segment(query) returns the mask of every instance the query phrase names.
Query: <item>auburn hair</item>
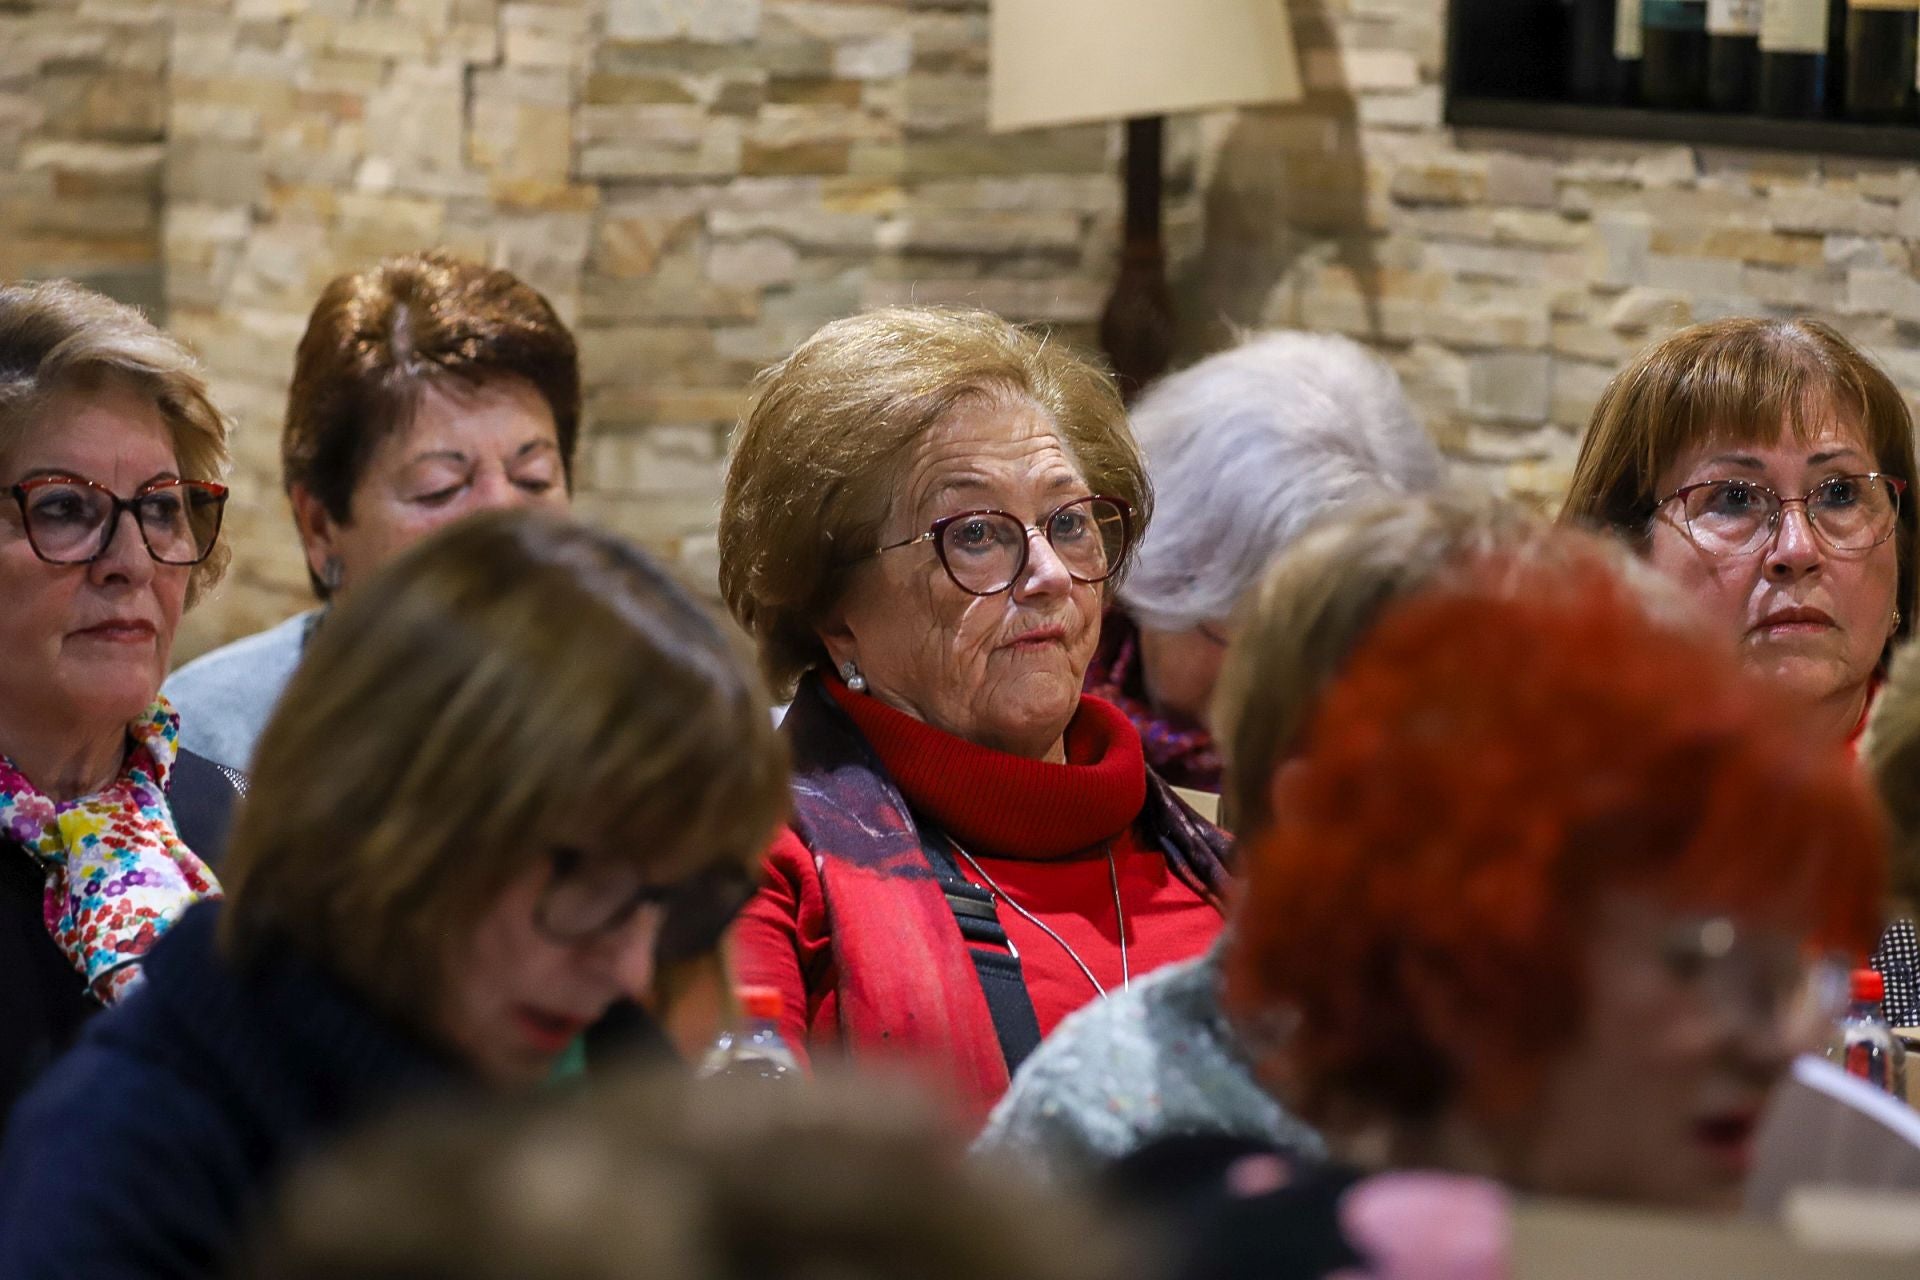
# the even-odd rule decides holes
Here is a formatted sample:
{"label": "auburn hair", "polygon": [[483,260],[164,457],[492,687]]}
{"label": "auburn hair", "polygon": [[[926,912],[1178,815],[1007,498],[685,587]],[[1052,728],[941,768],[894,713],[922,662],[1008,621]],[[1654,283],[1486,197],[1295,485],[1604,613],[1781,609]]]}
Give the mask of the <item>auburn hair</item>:
{"label": "auburn hair", "polygon": [[[517,377],[532,385],[552,412],[560,455],[569,485],[580,423],[581,388],[576,340],[545,298],[513,274],[436,251],[393,256],[370,270],[338,276],[323,289],[298,348],[281,443],[283,485],[312,493],[335,521],[349,521],[353,493],[381,437],[409,422],[425,387],[435,382],[476,387],[491,379]],[[315,577],[314,591],[325,599],[328,589]]]}
{"label": "auburn hair", "polygon": [[[1583,1025],[1587,984],[1580,941],[1607,890],[1640,892],[1680,910],[1702,910],[1785,930],[1812,943],[1862,952],[1877,935],[1885,872],[1883,834],[1858,771],[1841,750],[1799,730],[1794,712],[1703,638],[1655,623],[1621,580],[1598,560],[1529,573],[1524,563],[1490,561],[1458,583],[1395,605],[1368,635],[1318,706],[1303,750],[1277,777],[1270,830],[1243,846],[1245,894],[1227,959],[1229,1004],[1250,1021],[1279,1014],[1292,1026],[1285,1050],[1303,1115],[1325,1124],[1333,1117],[1429,1118],[1460,1098],[1503,1098],[1523,1107],[1552,1057],[1572,1043]],[[1464,1034],[1487,1047],[1468,1080],[1440,1046]],[[1437,1003],[1476,1023],[1443,1038],[1420,1020]]]}

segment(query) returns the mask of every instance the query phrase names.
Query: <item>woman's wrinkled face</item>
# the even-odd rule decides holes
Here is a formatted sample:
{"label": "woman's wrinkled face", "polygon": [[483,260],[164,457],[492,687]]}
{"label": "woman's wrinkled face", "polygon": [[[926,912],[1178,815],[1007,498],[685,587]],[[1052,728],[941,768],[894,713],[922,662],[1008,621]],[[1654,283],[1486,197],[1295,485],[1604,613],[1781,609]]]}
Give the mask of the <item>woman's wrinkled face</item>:
{"label": "woman's wrinkled face", "polygon": [[[1689,538],[1679,502],[1666,503],[1655,513],[1647,558],[1704,606],[1710,625],[1722,628],[1748,669],[1811,706],[1864,695],[1894,627],[1898,571],[1896,537],[1864,550],[1835,551],[1811,526],[1801,503],[1784,507],[1774,537],[1752,553],[1734,556],[1708,554]],[[1798,498],[1831,477],[1876,471],[1876,461],[1860,428],[1829,413],[1804,444],[1786,433],[1772,446],[1711,441],[1680,456],[1659,479],[1655,494],[1662,497],[1688,485],[1732,478],[1769,486],[1783,498]]]}
{"label": "woman's wrinkled face", "polygon": [[1614,892],[1604,899],[1586,946],[1585,1020],[1575,1042],[1550,1065],[1541,1095],[1517,1123],[1526,1131],[1513,1179],[1531,1191],[1680,1207],[1736,1209],[1752,1156],[1753,1137],[1767,1096],[1796,1053],[1816,1048],[1825,1013],[1812,998],[1801,938],[1658,905],[1643,896]]}
{"label": "woman's wrinkled face", "polygon": [[[187,591],[190,568],[153,562],[130,512],[121,512],[107,553],[90,564],[54,565],[40,560],[27,539],[18,503],[7,493],[0,497],[0,731],[57,738],[75,732],[106,734],[136,718],[152,703],[164,678]],[[151,399],[112,385],[57,393],[0,463],[0,490],[41,475],[67,475],[101,484],[123,499],[151,482],[179,478],[171,432]]]}
{"label": "woman's wrinkled face", "polygon": [[428,383],[409,422],[379,440],[358,481],[345,522],[335,521],[311,495],[295,493],[295,506],[311,570],[324,581],[329,577],[328,561],[336,562],[342,587],[363,579],[395,555],[444,525],[481,510],[537,505],[564,508],[569,501],[555,420],[547,402],[530,382],[507,375],[469,387],[455,383]]}
{"label": "woman's wrinkled face", "polygon": [[[873,696],[947,732],[984,746],[1032,758],[1059,758],[1064,730],[1077,709],[1084,672],[1097,642],[1103,587],[1074,580],[1044,537],[1029,533],[1027,565],[1010,590],[987,596],[973,596],[951,581],[930,541],[887,551],[861,565],[822,634],[835,663],[856,662]],[[1005,511],[1033,529],[1060,506],[1091,493],[1048,414],[1032,401],[1008,394],[967,398],[920,443],[882,531],[881,546],[914,538],[943,516],[984,509]]]}
{"label": "woman's wrinkled face", "polygon": [[514,879],[480,920],[463,948],[454,953],[437,1025],[440,1035],[484,1081],[507,1088],[534,1085],[548,1078],[561,1054],[618,1000],[645,996],[651,989],[655,947],[664,915],[660,907],[647,906],[602,935],[571,943],[553,939],[539,924],[540,905],[556,873],[544,864]]}

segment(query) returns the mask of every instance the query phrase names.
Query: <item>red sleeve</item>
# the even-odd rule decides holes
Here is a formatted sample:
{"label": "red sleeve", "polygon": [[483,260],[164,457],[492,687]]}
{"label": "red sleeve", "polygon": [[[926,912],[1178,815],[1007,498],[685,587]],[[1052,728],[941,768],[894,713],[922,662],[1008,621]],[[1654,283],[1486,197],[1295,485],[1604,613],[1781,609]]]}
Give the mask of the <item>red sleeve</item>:
{"label": "red sleeve", "polygon": [[782,1035],[805,1064],[815,1043],[837,1044],[837,972],[828,934],[825,898],[812,855],[791,829],[782,829],[769,849],[764,866],[762,887],[742,911],[733,928],[730,951],[736,985],[768,986],[780,991],[783,999]]}

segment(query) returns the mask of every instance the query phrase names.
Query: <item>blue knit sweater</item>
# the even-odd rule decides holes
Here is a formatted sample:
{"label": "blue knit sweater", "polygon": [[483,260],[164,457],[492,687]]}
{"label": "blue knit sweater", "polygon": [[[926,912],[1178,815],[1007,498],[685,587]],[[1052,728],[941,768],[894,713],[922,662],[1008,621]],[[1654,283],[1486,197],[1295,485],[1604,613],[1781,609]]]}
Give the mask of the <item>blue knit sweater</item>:
{"label": "blue knit sweater", "polygon": [[117,1280],[134,1277],[202,1277],[223,1274],[248,1220],[288,1166],[311,1146],[404,1096],[455,1083],[454,1070],[314,964],[287,954],[240,973],[214,948],[220,904],[207,902],[192,908],[150,954],[145,985],[124,1003],[94,1020],[75,1048],[43,1077],[16,1110],[0,1153],[0,1276],[12,1280]]}

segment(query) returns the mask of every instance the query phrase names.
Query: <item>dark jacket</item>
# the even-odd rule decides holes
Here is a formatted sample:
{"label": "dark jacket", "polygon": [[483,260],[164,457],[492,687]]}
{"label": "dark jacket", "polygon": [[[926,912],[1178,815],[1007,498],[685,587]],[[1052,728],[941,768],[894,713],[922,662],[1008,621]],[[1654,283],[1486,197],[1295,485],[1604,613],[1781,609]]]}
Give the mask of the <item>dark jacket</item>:
{"label": "dark jacket", "polygon": [[456,1083],[454,1069],[313,963],[294,953],[281,953],[242,973],[215,951],[218,902],[191,908],[148,957],[146,984],[123,1004],[91,1023],[74,1049],[21,1100],[0,1153],[0,1275],[10,1280],[119,1280],[134,1277],[204,1277],[224,1274],[249,1218],[290,1163],[315,1144],[406,1096]]}
{"label": "dark jacket", "polygon": [[[87,990],[84,980],[47,932],[42,913],[46,874],[22,846],[0,838],[0,1134],[4,1134],[7,1114],[16,1100],[55,1057],[74,1042],[84,1023],[101,1007]],[[181,840],[217,872],[234,803],[241,792],[240,776],[184,749],[177,756],[169,780],[169,801]]]}

